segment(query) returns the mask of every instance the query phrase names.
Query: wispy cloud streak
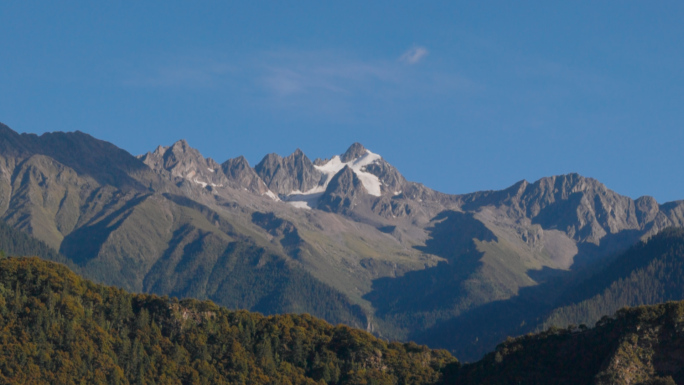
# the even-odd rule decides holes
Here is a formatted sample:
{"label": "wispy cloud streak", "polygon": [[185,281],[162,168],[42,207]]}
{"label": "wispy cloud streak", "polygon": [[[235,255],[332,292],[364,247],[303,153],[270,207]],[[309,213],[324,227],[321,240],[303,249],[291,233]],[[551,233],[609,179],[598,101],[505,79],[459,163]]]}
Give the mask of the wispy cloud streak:
{"label": "wispy cloud streak", "polygon": [[258,75],[258,82],[268,91],[282,97],[302,95],[317,93],[326,93],[332,95],[352,95],[365,87],[379,83],[393,83],[400,80],[401,75],[396,67],[392,63],[380,61],[372,62],[367,62],[345,58],[341,54],[315,53],[282,53],[265,55],[259,59],[261,71]]}
{"label": "wispy cloud streak", "polygon": [[428,55],[429,51],[424,47],[418,46],[412,48],[408,50],[400,56],[399,61],[406,63],[411,65],[416,64]]}
{"label": "wispy cloud streak", "polygon": [[352,111],[369,110],[373,105],[388,109],[399,101],[408,102],[416,97],[422,100],[438,95],[445,96],[452,92],[463,93],[472,91],[474,83],[454,71],[442,72],[422,66],[412,66],[427,56],[427,48],[415,47],[398,56],[361,58],[352,53],[335,50],[316,51],[282,50],[243,55],[224,56],[208,54],[199,54],[195,57],[170,60],[156,66],[148,64],[127,72],[124,85],[131,87],[166,89],[184,89],[211,88],[220,92],[226,98],[260,109],[273,109],[290,114],[326,115],[343,117],[357,115]]}
{"label": "wispy cloud streak", "polygon": [[230,62],[215,59],[203,58],[194,58],[190,59],[182,58],[171,60],[159,66],[150,65],[145,69],[130,70],[123,82],[125,86],[142,87],[189,88],[200,88],[213,87],[219,84],[219,80],[228,76],[236,70],[235,66]]}

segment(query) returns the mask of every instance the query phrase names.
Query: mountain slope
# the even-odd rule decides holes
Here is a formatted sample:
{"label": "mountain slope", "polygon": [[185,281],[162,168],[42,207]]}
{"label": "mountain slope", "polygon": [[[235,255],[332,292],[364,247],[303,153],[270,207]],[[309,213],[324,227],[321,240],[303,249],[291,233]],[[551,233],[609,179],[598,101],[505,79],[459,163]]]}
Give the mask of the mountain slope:
{"label": "mountain slope", "polygon": [[286,194],[293,191],[308,191],[317,186],[321,177],[321,173],[317,170],[309,159],[299,148],[294,153],[284,158],[276,154],[268,154],[260,163],[255,166],[255,171],[272,191],[278,194]]}
{"label": "mountain slope", "polygon": [[555,309],[545,321],[545,325],[593,324],[606,314],[611,314],[622,307],[658,303],[684,299],[684,228],[670,228],[652,237],[646,242],[636,245],[618,257],[600,272],[578,285],[569,289],[562,300],[566,305]]}
{"label": "mountain slope", "polygon": [[[99,144],[96,140],[73,152],[88,153],[89,146],[100,152],[95,158],[105,156],[124,157],[120,164],[137,164],[143,171],[131,173],[130,178],[140,183],[118,183],[116,178],[108,178],[109,184],[100,185],[93,175],[100,179],[107,169],[82,174],[50,157],[32,152],[45,152],[34,143],[46,142],[55,136],[45,135],[38,137],[9,132],[1,143],[14,143],[17,149],[15,157],[6,157],[0,185],[8,195],[3,216],[10,224],[35,236],[61,251],[67,263],[95,280],[137,291],[154,291],[158,293],[214,299],[239,308],[251,308],[270,314],[278,312],[307,312],[325,317],[332,322],[340,322],[365,327],[367,323],[365,314],[343,294],[313,277],[279,248],[270,245],[270,235],[259,233],[263,230],[249,221],[251,212],[229,204],[227,210],[236,210],[242,218],[227,218],[224,199],[218,205],[215,196],[200,183],[229,183],[218,166],[203,158],[193,149],[181,142],[143,158],[159,170],[150,169],[146,164],[124,152],[107,153],[108,146]],[[241,269],[226,268],[220,263],[235,250],[256,250],[252,266],[239,257]],[[226,186],[224,193],[233,198],[240,193],[252,200],[252,194]],[[274,277],[260,283],[254,274],[268,272]],[[307,288],[306,295],[294,295],[300,284]],[[81,139],[70,139],[74,134],[64,134],[66,142],[77,143]],[[229,289],[221,282],[230,282],[238,291],[222,292]],[[156,187],[155,192],[139,186],[151,182]],[[265,286],[255,291],[249,280]],[[179,265],[171,261],[180,257],[187,261]],[[207,169],[205,174],[194,172],[199,166]],[[205,282],[210,279],[215,286],[207,288]],[[85,158],[86,163],[99,161]],[[215,172],[207,170],[213,164]],[[218,265],[208,265],[213,260]]]}
{"label": "mountain slope", "polygon": [[49,261],[58,262],[64,264],[71,264],[70,268],[73,270],[75,266],[65,257],[44,243],[32,237],[25,233],[10,226],[5,222],[0,220],[0,251],[3,256],[36,256]]}
{"label": "mountain slope", "polygon": [[250,166],[247,160],[242,156],[228,160],[221,164],[221,169],[228,179],[234,181],[239,185],[251,191],[260,195],[268,194],[272,194],[264,182]]}
{"label": "mountain slope", "polygon": [[[407,274],[412,280],[401,283],[404,278],[398,278],[395,287],[417,287],[410,297],[426,299],[418,303],[432,306],[420,312],[409,311],[410,318],[400,308],[389,308],[388,316],[405,326],[407,322],[422,322],[425,326],[417,329],[409,324],[410,338],[439,347],[448,348],[464,360],[474,361],[508,335],[519,335],[535,330],[535,326],[556,306],[558,298],[566,289],[601,267],[607,258],[623,251],[636,242],[672,224],[681,226],[681,202],[659,206],[646,197],[635,201],[611,191],[597,181],[574,174],[542,179],[534,183],[520,182],[506,190],[476,193],[460,196],[460,209],[476,220],[467,225],[450,226],[448,218],[458,214],[438,217],[433,230],[437,234],[426,245],[426,251],[438,254],[446,249],[451,256],[446,259],[455,266],[445,266]],[[459,247],[448,247],[455,232],[476,228],[479,221],[488,230],[490,235],[474,235],[472,243],[467,242]],[[384,281],[378,281],[376,292],[370,292],[376,303],[392,303],[393,290],[386,290]],[[429,301],[446,296],[450,297],[441,301]],[[435,296],[429,293],[442,286]],[[441,227],[452,229],[442,233]],[[470,261],[464,265],[461,260]]]}
{"label": "mountain slope", "polygon": [[[614,255],[669,226],[681,226],[684,219],[684,202],[659,203],[647,196],[636,200],[619,195],[596,180],[573,174],[543,178],[533,183],[522,181],[504,190],[458,195],[444,194],[407,180],[381,156],[356,143],[339,156],[313,162],[300,150],[287,157],[269,154],[252,169],[243,157],[232,158],[219,165],[182,140],[138,157],[82,133],[18,134],[2,125],[0,139],[0,218],[54,247],[88,278],[134,291],[212,299],[225,306],[244,307],[266,313],[306,311],[333,321],[359,326],[387,338],[413,338],[448,348],[469,360],[477,358],[504,337],[526,332],[558,304],[560,295],[602,267]],[[506,319],[498,314],[516,314]]]}

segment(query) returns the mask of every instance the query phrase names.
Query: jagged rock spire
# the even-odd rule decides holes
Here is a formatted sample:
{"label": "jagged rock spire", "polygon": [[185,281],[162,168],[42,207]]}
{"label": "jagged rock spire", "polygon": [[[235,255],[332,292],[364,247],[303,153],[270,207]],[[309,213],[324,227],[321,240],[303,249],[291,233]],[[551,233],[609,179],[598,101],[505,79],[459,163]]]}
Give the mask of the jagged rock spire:
{"label": "jagged rock spire", "polygon": [[221,165],[221,169],[228,179],[238,183],[238,184],[247,189],[260,195],[266,194],[269,190],[265,184],[257,174],[250,166],[247,160],[244,156],[239,156],[239,157],[228,160]]}
{"label": "jagged rock spire", "polygon": [[310,159],[298,148],[294,153],[284,158],[276,154],[269,154],[254,168],[257,173],[266,184],[270,190],[278,194],[287,194],[293,191],[307,191],[315,187],[319,184],[322,174],[314,166]]}
{"label": "jagged rock spire", "polygon": [[318,208],[326,211],[335,212],[342,212],[351,209],[357,204],[360,197],[369,194],[362,182],[353,170],[349,166],[345,166],[341,171],[334,175],[327,187],[325,192],[319,201]]}
{"label": "jagged rock spire", "polygon": [[341,155],[341,161],[344,163],[351,161],[365,154],[367,150],[361,143],[355,142],[349,147],[345,153]]}

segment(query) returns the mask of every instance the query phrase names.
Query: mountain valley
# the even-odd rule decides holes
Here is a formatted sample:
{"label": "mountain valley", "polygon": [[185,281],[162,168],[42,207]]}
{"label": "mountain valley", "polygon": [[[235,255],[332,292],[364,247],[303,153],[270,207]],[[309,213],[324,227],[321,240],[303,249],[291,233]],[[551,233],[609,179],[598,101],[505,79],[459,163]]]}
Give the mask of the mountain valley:
{"label": "mountain valley", "polygon": [[[0,218],[14,228],[22,230],[59,252],[58,260],[91,280],[137,292],[211,300],[227,308],[252,310],[266,314],[308,313],[331,322],[362,328],[382,338],[411,340],[450,350],[462,361],[475,361],[509,335],[519,335],[563,323],[591,323],[625,305],[640,305],[636,302],[596,305],[599,285],[590,286],[592,277],[599,276],[635,247],[670,227],[684,224],[684,201],[660,204],[650,197],[634,199],[617,194],[596,180],[575,174],[546,177],[532,183],[523,180],[504,190],[457,195],[444,194],[405,179],[392,165],[357,142],[341,155],[311,161],[300,149],[285,157],[271,153],[252,168],[243,156],[220,163],[204,156],[183,140],[136,157],[113,145],[82,133],[19,134],[0,124]],[[593,314],[586,316],[575,310],[584,301],[592,301]],[[655,295],[653,301],[681,299],[674,295]],[[612,282],[625,276],[602,279]]]}

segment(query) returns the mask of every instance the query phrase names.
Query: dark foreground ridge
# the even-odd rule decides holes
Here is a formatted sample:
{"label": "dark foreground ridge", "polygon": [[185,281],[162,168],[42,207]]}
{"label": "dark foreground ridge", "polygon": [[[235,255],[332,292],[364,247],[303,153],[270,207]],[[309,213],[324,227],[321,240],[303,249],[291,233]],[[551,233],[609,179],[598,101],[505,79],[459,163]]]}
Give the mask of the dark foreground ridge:
{"label": "dark foreground ridge", "polygon": [[0,383],[11,384],[306,384],[324,383],[345,384],[423,384],[439,382],[443,368],[457,362],[450,354],[411,343],[387,343],[363,331],[344,326],[334,326],[308,315],[284,315],[267,317],[245,311],[230,311],[207,301],[169,299],[152,295],[132,295],[121,289],[95,284],[79,277],[64,266],[36,258],[2,258],[0,262]]}
{"label": "dark foreground ridge", "polygon": [[74,384],[83,381],[90,384],[469,384],[684,384],[684,302],[670,302],[665,304],[622,309],[613,317],[603,317],[594,329],[572,326],[565,329],[552,328],[542,333],[507,340],[479,362],[462,366],[448,352],[410,343],[385,342],[363,331],[345,326],[334,326],[308,315],[281,315],[268,317],[245,311],[230,311],[207,301],[169,299],[153,295],[132,295],[121,289],[95,284],[81,278],[62,265],[35,258],[0,258],[0,383],[23,384]]}
{"label": "dark foreground ridge", "polygon": [[607,316],[600,320],[594,329],[572,326],[564,329],[552,328],[542,333],[507,340],[477,363],[463,366],[454,378],[448,379],[452,384],[562,384],[631,385],[684,384],[684,302],[669,302],[665,304],[622,309],[612,318]]}

